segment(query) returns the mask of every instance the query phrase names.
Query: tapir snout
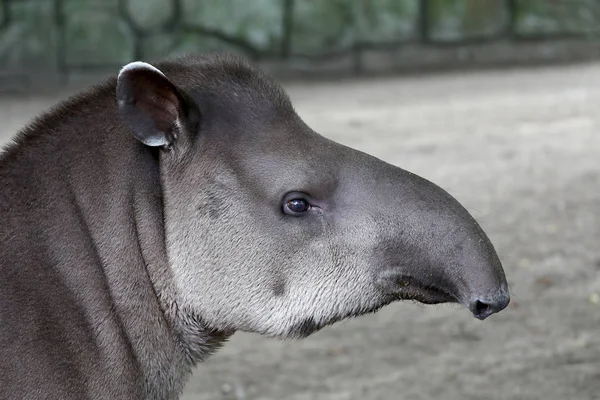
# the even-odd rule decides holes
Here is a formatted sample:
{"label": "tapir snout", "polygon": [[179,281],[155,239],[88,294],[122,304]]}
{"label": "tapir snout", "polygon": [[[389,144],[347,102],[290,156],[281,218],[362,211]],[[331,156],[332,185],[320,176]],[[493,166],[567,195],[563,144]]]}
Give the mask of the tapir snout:
{"label": "tapir snout", "polygon": [[461,204],[442,188],[419,176],[370,156],[340,146],[333,157],[340,157],[339,153],[351,151],[340,170],[343,177],[348,176],[348,184],[340,183],[339,191],[346,201],[359,205],[353,215],[367,214],[376,223],[373,231],[377,241],[373,248],[374,263],[379,266],[376,277],[379,286],[386,295],[400,299],[411,299],[429,304],[449,302],[462,303],[477,318],[482,320],[503,309],[509,304],[510,298],[503,268],[492,243],[476,221]]}

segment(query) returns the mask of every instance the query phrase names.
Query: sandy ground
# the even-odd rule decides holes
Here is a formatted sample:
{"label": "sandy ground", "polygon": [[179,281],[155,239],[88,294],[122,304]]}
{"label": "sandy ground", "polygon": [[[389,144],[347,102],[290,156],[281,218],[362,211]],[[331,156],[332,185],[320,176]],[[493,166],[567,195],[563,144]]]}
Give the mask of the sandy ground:
{"label": "sandy ground", "polygon": [[[301,341],[280,342],[248,334],[236,334],[224,349],[198,368],[183,397],[187,400],[224,399],[230,400],[321,399],[327,400],[376,399],[424,400],[505,399],[583,400],[600,398],[600,63],[576,66],[317,84],[292,85],[288,88],[299,112],[316,131],[428,178],[448,190],[471,211],[491,237],[504,264],[514,298],[509,309],[481,323],[456,305],[427,307],[409,303],[391,305],[373,315],[339,323]],[[3,140],[54,99],[0,99],[0,117]]]}

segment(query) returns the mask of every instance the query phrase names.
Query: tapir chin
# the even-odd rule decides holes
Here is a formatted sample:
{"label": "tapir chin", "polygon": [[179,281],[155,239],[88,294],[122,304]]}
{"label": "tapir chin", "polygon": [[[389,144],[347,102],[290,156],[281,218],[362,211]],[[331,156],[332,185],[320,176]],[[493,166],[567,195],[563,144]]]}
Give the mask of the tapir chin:
{"label": "tapir chin", "polygon": [[152,65],[142,62],[129,63],[114,77],[56,106],[26,126],[0,156],[0,399],[177,399],[196,362],[202,361],[236,331],[253,332],[277,338],[301,338],[341,319],[373,312],[396,300],[409,299],[429,304],[451,302],[463,304],[480,320],[505,308],[510,301],[505,274],[492,244],[472,216],[449,194],[424,178],[318,135],[296,113],[287,95],[272,79],[242,59],[229,55],[175,57]]}

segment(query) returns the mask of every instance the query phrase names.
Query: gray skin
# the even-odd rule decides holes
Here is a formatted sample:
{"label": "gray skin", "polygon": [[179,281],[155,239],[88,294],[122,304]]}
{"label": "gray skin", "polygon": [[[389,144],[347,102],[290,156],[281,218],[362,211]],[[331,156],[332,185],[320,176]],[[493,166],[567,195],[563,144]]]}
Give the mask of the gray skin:
{"label": "gray skin", "polygon": [[255,68],[233,56],[185,57],[150,65],[138,62],[126,66],[118,75],[57,106],[28,125],[0,157],[0,399],[28,398],[93,399],[177,399],[195,363],[203,360],[236,331],[254,332],[278,338],[302,338],[340,319],[375,311],[398,299],[412,299],[425,303],[459,302],[481,320],[507,306],[509,299],[504,271],[492,245],[472,216],[448,193],[423,178],[320,136],[302,121],[281,88]]}

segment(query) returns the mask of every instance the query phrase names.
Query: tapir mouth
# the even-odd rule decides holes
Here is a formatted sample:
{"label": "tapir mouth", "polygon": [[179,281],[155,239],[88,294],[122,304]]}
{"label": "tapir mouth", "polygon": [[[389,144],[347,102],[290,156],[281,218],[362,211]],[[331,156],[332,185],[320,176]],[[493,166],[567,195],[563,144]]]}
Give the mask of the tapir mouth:
{"label": "tapir mouth", "polygon": [[[497,288],[484,295],[474,295],[466,296],[460,293],[458,289],[446,281],[441,281],[447,285],[446,287],[439,284],[426,284],[412,276],[396,272],[392,270],[382,274],[378,283],[391,301],[398,300],[413,300],[425,304],[458,303],[465,305],[473,314],[478,319],[483,320],[491,315],[499,312],[506,308],[510,301],[510,297],[506,288],[506,284],[499,284]],[[462,296],[467,300],[461,301]]]}
{"label": "tapir mouth", "polygon": [[413,300],[425,304],[460,303],[457,297],[449,290],[436,285],[422,283],[417,279],[411,276],[394,274],[391,276],[386,276],[382,283],[385,287],[386,292],[393,296],[397,300]]}
{"label": "tapir mouth", "polygon": [[455,296],[443,289],[429,285],[420,285],[413,281],[405,286],[399,286],[396,291],[395,295],[398,300],[413,300],[425,304],[457,303],[459,303]]}

